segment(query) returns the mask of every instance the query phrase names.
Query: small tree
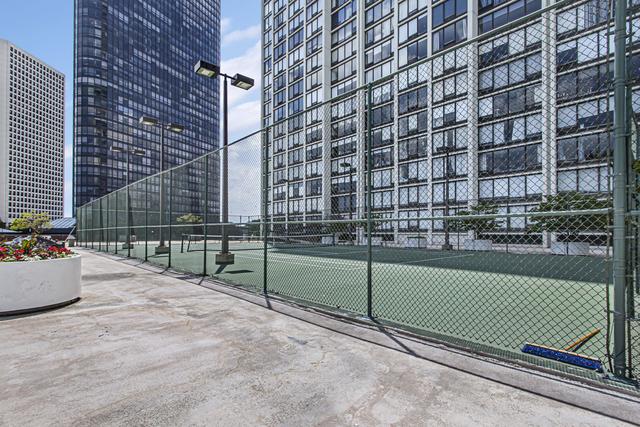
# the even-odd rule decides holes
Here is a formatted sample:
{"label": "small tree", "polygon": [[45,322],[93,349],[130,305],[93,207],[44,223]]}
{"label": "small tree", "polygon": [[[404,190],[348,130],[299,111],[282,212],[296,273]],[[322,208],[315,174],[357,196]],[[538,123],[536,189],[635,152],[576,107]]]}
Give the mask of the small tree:
{"label": "small tree", "polygon": [[570,213],[582,210],[594,210],[611,208],[611,199],[608,197],[604,199],[595,196],[577,192],[571,192],[548,196],[546,201],[541,202],[532,212],[565,212],[568,214],[536,217],[534,223],[529,227],[529,231],[534,232],[554,232],[564,236],[569,239],[575,239],[580,233],[591,232],[605,232],[610,223],[609,217],[606,213],[600,214],[581,214],[577,213],[573,215]]}
{"label": "small tree", "polygon": [[14,231],[24,232],[28,232],[35,236],[41,234],[43,230],[51,226],[49,213],[43,212],[39,213],[33,212],[23,212],[20,216],[11,222],[10,229]]}
{"label": "small tree", "polygon": [[482,202],[477,205],[472,207],[468,210],[458,211],[457,216],[479,216],[476,218],[468,218],[454,219],[450,220],[454,228],[461,231],[472,231],[475,239],[481,234],[497,230],[501,222],[496,218],[490,218],[480,217],[483,215],[494,215],[498,213],[498,206],[488,202]]}
{"label": "small tree", "polygon": [[177,223],[184,224],[198,224],[202,223],[202,217],[199,216],[192,213],[188,213],[179,217],[176,219]]}

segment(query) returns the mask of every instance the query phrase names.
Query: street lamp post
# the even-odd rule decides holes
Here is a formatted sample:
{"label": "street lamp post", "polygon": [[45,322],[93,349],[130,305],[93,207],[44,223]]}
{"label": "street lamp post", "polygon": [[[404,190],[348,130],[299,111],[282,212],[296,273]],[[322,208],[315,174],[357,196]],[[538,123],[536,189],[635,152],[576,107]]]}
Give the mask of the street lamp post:
{"label": "street lamp post", "polygon": [[131,211],[130,207],[129,186],[130,181],[129,177],[130,173],[130,159],[131,155],[143,156],[147,153],[144,150],[135,148],[124,148],[113,146],[109,147],[112,152],[119,153],[126,153],[126,159],[125,184],[127,198],[127,214],[128,218],[127,231],[127,241],[123,245],[123,249],[131,250]]}
{"label": "street lamp post", "polygon": [[[160,159],[159,172],[162,173],[165,168],[165,163],[164,159],[165,155],[165,130],[176,133],[180,133],[184,131],[184,127],[181,125],[173,123],[164,123],[155,118],[147,116],[141,116],[139,120],[139,124],[146,126],[154,126],[160,128]],[[155,255],[168,254],[171,249],[165,245],[164,234],[164,207],[165,203],[164,178],[161,174],[160,177],[160,198],[159,203],[160,219],[159,244],[155,249]]]}
{"label": "street lamp post", "polygon": [[201,60],[195,65],[194,70],[196,74],[209,78],[224,77],[223,86],[223,120],[222,181],[222,243],[220,253],[216,254],[216,265],[226,265],[234,263],[234,254],[229,252],[228,226],[228,99],[227,95],[228,89],[228,80],[230,79],[233,86],[246,90],[251,89],[254,84],[254,80],[246,76],[239,74],[232,76],[222,73],[219,66]]}

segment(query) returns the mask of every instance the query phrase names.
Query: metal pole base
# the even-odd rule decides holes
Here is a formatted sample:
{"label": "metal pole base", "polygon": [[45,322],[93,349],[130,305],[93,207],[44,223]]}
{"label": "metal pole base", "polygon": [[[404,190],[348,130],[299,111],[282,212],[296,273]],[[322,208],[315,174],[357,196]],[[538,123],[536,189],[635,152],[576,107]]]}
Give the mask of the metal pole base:
{"label": "metal pole base", "polygon": [[157,246],[155,249],[155,254],[158,255],[164,255],[169,253],[170,252],[170,248],[167,246],[161,245],[163,246]]}
{"label": "metal pole base", "polygon": [[224,253],[220,252],[222,253],[217,253],[215,257],[215,264],[218,265],[227,265],[234,264],[235,262],[235,255],[231,253]]}
{"label": "metal pole base", "polygon": [[448,251],[453,250],[453,246],[450,244],[443,244],[441,248],[441,250],[445,250]]}

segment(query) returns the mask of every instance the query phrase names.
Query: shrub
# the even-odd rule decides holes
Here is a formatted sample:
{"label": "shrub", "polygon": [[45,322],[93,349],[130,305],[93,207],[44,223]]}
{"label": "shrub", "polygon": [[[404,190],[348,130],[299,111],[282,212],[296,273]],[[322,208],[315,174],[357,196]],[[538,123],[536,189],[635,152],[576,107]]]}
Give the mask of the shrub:
{"label": "shrub", "polygon": [[11,242],[0,244],[0,262],[10,262],[31,261],[52,259],[65,258],[69,257],[74,254],[69,249],[53,244],[50,242],[31,237],[32,238],[17,239]]}

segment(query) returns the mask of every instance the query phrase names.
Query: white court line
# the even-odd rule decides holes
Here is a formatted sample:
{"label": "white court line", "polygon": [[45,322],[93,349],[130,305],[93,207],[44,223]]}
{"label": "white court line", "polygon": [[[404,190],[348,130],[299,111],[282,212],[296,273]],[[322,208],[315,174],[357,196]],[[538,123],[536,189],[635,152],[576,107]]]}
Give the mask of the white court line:
{"label": "white court line", "polygon": [[[296,260],[288,259],[289,260],[281,259],[270,259],[272,260],[267,262],[276,262],[288,264],[292,264],[317,268],[327,267],[328,262],[323,262],[319,264],[315,264],[300,262]],[[366,266],[349,266],[346,268],[340,268],[333,266],[331,266],[332,269],[340,271],[351,271],[357,269],[364,269]],[[240,254],[236,253],[236,257],[245,258],[256,260],[264,260],[261,256],[257,257],[249,256],[245,254]],[[344,262],[340,263],[344,265]],[[309,258],[308,256],[304,258]],[[363,260],[359,262],[364,262]]]}
{"label": "white court line", "polygon": [[459,258],[475,256],[472,254],[466,254],[464,255],[451,256],[432,258],[419,260],[409,261],[397,263],[390,263],[378,262],[378,263],[398,265],[402,265],[414,263],[433,261],[438,260]]}
{"label": "white court line", "polygon": [[[344,260],[337,260],[333,261],[323,260],[321,261],[314,257],[313,260],[317,260],[318,263],[301,262],[290,257],[302,257],[297,255],[277,254],[287,258],[273,259],[273,254],[267,258],[271,258],[271,262],[275,262],[320,268],[325,267],[329,264],[331,268],[339,271],[349,271],[365,269],[367,265],[353,265],[342,268],[345,262]],[[449,256],[401,262],[400,263],[378,262],[374,261],[374,266],[382,264],[389,265],[404,265],[416,263],[427,262],[445,259],[451,259],[475,256],[472,254],[464,254],[466,255]],[[239,257],[257,260],[263,260],[262,256],[255,257],[244,254],[235,254]],[[366,263],[366,261],[355,261],[359,264]],[[309,257],[303,257],[309,261]],[[340,267],[336,267],[336,264],[340,264]]]}

